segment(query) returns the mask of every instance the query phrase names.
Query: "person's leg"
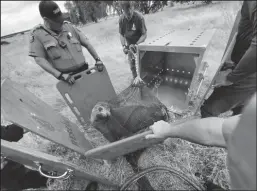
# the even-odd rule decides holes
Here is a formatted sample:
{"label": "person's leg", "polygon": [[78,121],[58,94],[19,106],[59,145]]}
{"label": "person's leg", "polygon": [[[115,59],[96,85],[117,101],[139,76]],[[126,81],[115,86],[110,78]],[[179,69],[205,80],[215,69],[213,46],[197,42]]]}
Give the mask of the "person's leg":
{"label": "person's leg", "polygon": [[47,185],[47,180],[49,180],[45,177],[40,175],[41,174],[37,171],[32,170],[27,168],[26,170],[27,170],[26,174],[24,176],[20,181],[21,186],[22,184],[22,189],[37,188],[45,188]]}
{"label": "person's leg", "polygon": [[201,112],[202,118],[211,117],[216,117],[222,113],[226,112],[230,110],[235,109],[236,112],[240,112],[240,108],[239,107],[243,105],[256,91],[256,84],[255,79],[257,79],[253,76],[243,80],[239,83],[230,85],[231,86],[225,86],[217,88],[216,87],[211,95],[204,103],[201,107]]}
{"label": "person's leg", "polygon": [[96,191],[98,188],[98,183],[96,182],[89,182],[87,186],[86,187],[85,191]]}

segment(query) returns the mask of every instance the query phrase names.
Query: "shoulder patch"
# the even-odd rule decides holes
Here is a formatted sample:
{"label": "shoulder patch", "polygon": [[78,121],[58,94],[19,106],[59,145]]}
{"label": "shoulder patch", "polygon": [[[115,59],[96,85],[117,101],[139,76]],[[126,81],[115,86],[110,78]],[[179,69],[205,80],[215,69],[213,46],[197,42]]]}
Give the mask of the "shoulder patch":
{"label": "shoulder patch", "polygon": [[32,32],[30,35],[30,43],[34,42],[34,34]]}
{"label": "shoulder patch", "polygon": [[33,33],[37,30],[43,27],[42,26],[41,24],[40,24],[36,26],[32,29],[32,33]]}

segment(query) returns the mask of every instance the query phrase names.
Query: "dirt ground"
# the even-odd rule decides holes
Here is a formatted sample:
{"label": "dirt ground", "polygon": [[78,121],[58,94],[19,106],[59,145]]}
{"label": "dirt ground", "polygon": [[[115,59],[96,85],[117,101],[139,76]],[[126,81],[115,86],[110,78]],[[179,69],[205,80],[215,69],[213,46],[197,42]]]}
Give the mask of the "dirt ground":
{"label": "dirt ground", "polygon": [[[236,13],[240,8],[240,2],[232,1],[225,1],[223,2],[216,2],[209,5],[204,5],[199,2],[193,5],[183,5],[177,4],[173,7],[165,7],[163,11],[149,15],[145,15],[146,24],[148,32],[148,40],[154,39],[164,34],[173,29],[177,30],[190,28],[211,29],[215,28],[216,32],[213,38],[207,60],[209,65],[207,73],[209,78],[212,78],[220,62]],[[201,183],[207,179],[212,181],[225,188],[229,188],[229,183],[228,174],[225,161],[227,152],[222,149],[212,148],[195,145],[179,139],[172,139],[163,144],[156,145],[148,149],[141,158],[140,166],[145,168],[151,166],[159,165],[175,167],[186,172],[195,178]],[[16,82],[23,84],[33,93],[56,110],[77,124],[75,117],[66,105],[64,101],[55,87],[57,80],[44,71],[28,56],[28,45],[29,39],[28,35],[19,35],[5,40],[12,43],[8,45],[1,46],[1,80],[8,78]],[[110,78],[117,93],[126,88],[129,84],[131,80],[131,73],[119,40],[118,27],[118,17],[111,17],[96,24],[91,24],[80,28],[90,40],[107,68]],[[120,184],[131,174],[131,169],[122,158],[115,162],[111,167],[99,166],[100,174],[113,181]],[[28,132],[21,141],[20,144],[46,151],[51,143]],[[160,174],[157,179],[158,172],[154,176],[148,176],[156,189],[170,189],[173,185],[173,188],[181,189],[185,188],[175,184],[171,185],[172,180],[168,174]],[[57,181],[49,185],[49,189],[84,189],[88,181],[72,179],[68,182]],[[77,155],[69,151],[63,157],[76,163],[80,161],[71,157]],[[93,65],[94,61],[85,48],[83,51],[88,62]],[[57,152],[55,147],[54,154],[61,156],[62,151]],[[105,186],[101,185],[101,189],[112,189]],[[93,169],[86,165],[85,168]]]}

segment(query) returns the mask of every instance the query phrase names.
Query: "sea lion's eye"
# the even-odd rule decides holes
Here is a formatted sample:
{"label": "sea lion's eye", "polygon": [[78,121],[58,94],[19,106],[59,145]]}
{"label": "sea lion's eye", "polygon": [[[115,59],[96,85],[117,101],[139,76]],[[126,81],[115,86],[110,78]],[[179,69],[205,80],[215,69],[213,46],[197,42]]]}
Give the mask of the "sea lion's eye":
{"label": "sea lion's eye", "polygon": [[101,107],[99,107],[98,110],[100,112],[104,109]]}

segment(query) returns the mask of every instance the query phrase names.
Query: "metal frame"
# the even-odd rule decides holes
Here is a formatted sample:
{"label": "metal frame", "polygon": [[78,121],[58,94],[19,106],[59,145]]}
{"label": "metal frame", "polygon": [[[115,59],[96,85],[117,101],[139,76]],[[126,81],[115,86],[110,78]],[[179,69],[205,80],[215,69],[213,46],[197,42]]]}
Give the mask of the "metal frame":
{"label": "metal frame", "polygon": [[[179,30],[177,31],[173,30],[166,34],[160,37],[153,41],[149,42],[150,41],[138,45],[137,57],[140,59],[138,60],[139,66],[139,72],[141,76],[142,66],[141,61],[147,51],[164,52],[182,53],[189,54],[198,54],[199,56],[196,61],[196,65],[189,89],[189,92],[193,94],[186,96],[186,103],[188,106],[193,96],[197,96],[198,92],[199,91],[195,91],[193,86],[198,82],[199,76],[198,75],[201,69],[204,69],[204,63],[206,63],[206,56],[208,53],[210,45],[210,42],[213,36],[216,31],[215,29],[207,30],[192,29],[188,30]],[[197,105],[194,111],[194,113],[197,109]],[[202,82],[198,85],[201,86]],[[195,89],[199,89],[199,87]]]}

